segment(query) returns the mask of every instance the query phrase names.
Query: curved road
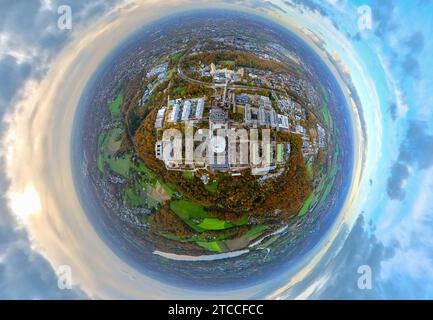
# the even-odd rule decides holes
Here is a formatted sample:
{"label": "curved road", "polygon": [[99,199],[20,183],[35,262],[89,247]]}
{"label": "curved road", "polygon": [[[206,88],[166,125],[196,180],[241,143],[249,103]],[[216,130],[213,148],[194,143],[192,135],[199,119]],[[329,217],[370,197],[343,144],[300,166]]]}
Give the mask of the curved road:
{"label": "curved road", "polygon": [[179,75],[183,80],[200,85],[202,85],[212,89],[221,88],[227,87],[227,88],[232,90],[239,89],[249,90],[256,91],[263,91],[272,92],[272,91],[280,93],[285,94],[285,93],[274,90],[267,88],[255,87],[240,85],[235,85],[219,84],[209,83],[191,78],[186,75],[183,71],[179,65],[177,69]]}

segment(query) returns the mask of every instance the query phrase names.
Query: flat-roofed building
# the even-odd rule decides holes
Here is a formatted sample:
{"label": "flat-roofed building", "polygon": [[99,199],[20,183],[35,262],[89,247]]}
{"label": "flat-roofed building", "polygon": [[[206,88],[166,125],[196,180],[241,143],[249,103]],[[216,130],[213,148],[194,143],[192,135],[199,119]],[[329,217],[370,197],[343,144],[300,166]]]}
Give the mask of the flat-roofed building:
{"label": "flat-roofed building", "polygon": [[175,102],[172,108],[169,118],[169,122],[174,123],[178,122],[179,121],[180,111],[180,106],[178,102]]}
{"label": "flat-roofed building", "polygon": [[203,117],[204,110],[205,98],[200,98],[199,100],[198,98],[197,105],[195,114],[195,118],[198,120],[201,120]]}
{"label": "flat-roofed building", "polygon": [[257,125],[259,122],[259,110],[258,108],[254,108],[249,105],[246,105],[245,108],[245,124],[251,126]]}
{"label": "flat-roofed building", "polygon": [[188,100],[184,102],[182,115],[181,120],[183,121],[187,121],[189,119],[191,112],[191,107],[192,105],[190,101]]}
{"label": "flat-roofed building", "polygon": [[279,129],[288,130],[289,128],[289,120],[288,116],[282,115],[278,115],[278,127]]}
{"label": "flat-roofed building", "polygon": [[266,175],[270,173],[272,171],[278,168],[276,167],[278,166],[265,166],[267,167],[262,167],[252,168],[251,170],[251,174],[254,175],[258,176],[262,175]]}
{"label": "flat-roofed building", "polygon": [[247,94],[239,94],[238,96],[237,94],[235,100],[237,105],[241,105],[244,106],[248,104],[251,104],[251,100],[249,95]]}
{"label": "flat-roofed building", "polygon": [[260,107],[267,108],[273,107],[272,106],[272,105],[269,97],[265,96],[261,96],[260,99]]}
{"label": "flat-roofed building", "polygon": [[166,107],[162,107],[158,112],[155,123],[155,127],[156,129],[160,129],[164,127],[164,120],[166,111]]}
{"label": "flat-roofed building", "polygon": [[210,110],[210,121],[213,123],[226,123],[228,119],[228,115],[227,112],[221,109],[217,108]]}
{"label": "flat-roofed building", "polygon": [[236,71],[227,69],[228,68],[221,69],[217,69],[217,68],[214,63],[212,63],[210,73],[213,77],[215,81],[219,82],[234,81],[240,81],[244,76],[244,70],[245,69],[241,68]]}
{"label": "flat-roofed building", "polygon": [[278,118],[276,113],[272,107],[266,106],[268,107],[260,107],[259,112],[259,124],[263,126],[269,126],[273,128],[277,128],[278,124]]}

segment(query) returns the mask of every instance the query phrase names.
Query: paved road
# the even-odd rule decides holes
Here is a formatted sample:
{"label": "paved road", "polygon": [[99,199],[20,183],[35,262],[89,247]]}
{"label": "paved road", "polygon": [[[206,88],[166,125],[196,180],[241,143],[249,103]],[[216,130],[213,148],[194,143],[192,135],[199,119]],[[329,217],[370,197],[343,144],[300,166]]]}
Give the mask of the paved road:
{"label": "paved road", "polygon": [[[223,88],[227,86],[227,89],[235,90],[238,89],[248,90],[255,91],[264,91],[269,92],[276,91],[267,88],[255,87],[240,85],[235,85],[219,84],[209,83],[188,77],[179,66],[178,66],[177,70],[179,75],[183,80],[200,85],[202,85],[212,89],[221,88]],[[278,92],[281,93],[283,92]]]}

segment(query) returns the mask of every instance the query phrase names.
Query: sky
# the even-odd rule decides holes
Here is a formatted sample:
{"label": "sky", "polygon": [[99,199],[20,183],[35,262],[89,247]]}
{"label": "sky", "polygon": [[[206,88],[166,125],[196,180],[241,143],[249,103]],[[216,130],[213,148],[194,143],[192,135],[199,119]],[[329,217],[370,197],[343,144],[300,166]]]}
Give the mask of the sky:
{"label": "sky", "polygon": [[[433,113],[431,94],[433,87],[433,71],[432,41],[428,38],[433,30],[433,1],[286,0],[195,1],[191,0],[59,1],[0,0],[0,171],[0,299],[171,298],[181,297],[197,298],[342,299],[433,299],[433,204],[429,200],[433,192]],[[353,107],[355,127],[357,131],[357,163],[351,192],[339,221],[329,236],[296,272],[289,271],[271,282],[259,286],[224,292],[196,292],[163,284],[139,274],[114,255],[96,235],[80,210],[69,174],[69,144],[65,142],[72,129],[72,119],[82,91],[99,64],[116,45],[140,26],[170,13],[212,5],[240,9],[265,16],[300,33],[308,31],[323,41],[323,49],[339,59],[341,69],[348,70],[361,102],[360,110]],[[73,30],[60,30],[57,26],[58,6],[68,4],[73,12]],[[75,283],[69,291],[58,288],[58,267],[65,264],[71,265]],[[372,288],[364,291],[358,287],[360,266],[368,266],[372,272]],[[368,4],[372,14],[372,27],[360,30],[358,7]],[[357,121],[356,113],[362,111],[365,122],[364,129]],[[315,45],[307,35],[303,34],[311,46]],[[55,136],[48,134],[53,131],[64,133]],[[365,132],[367,139],[363,141],[361,129]],[[71,196],[62,198],[66,190]],[[84,249],[82,240],[89,244]]]}

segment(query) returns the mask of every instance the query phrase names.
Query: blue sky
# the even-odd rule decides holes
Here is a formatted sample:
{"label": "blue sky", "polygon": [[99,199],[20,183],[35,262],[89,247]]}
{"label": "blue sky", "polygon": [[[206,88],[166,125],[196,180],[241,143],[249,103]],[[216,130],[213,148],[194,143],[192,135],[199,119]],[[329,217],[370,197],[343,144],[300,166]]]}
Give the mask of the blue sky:
{"label": "blue sky", "polygon": [[[249,0],[228,1],[268,16],[288,20],[293,12],[297,12],[296,22],[308,25],[326,41],[328,50],[337,52],[351,72],[351,77],[362,100],[369,141],[365,174],[361,186],[356,192],[356,212],[351,213],[354,223],[343,227],[318,264],[296,285],[284,286],[288,279],[281,278],[262,290],[263,295],[256,293],[257,297],[273,296],[272,290],[278,290],[277,296],[285,298],[303,297],[316,299],[347,298],[351,299],[374,298],[433,298],[433,206],[429,200],[433,193],[433,112],[431,96],[433,89],[433,55],[433,41],[429,40],[433,30],[433,1],[425,0],[412,1],[308,0],[271,1]],[[29,81],[37,84],[46,77],[53,62],[63,53],[62,49],[76,38],[76,31],[62,31],[56,28],[57,8],[60,4],[70,4],[74,13],[74,25],[83,33],[95,20],[104,18],[111,9],[122,1],[52,1],[0,0],[0,117],[7,119],[27,92]],[[0,202],[0,298],[61,299],[85,298],[93,293],[81,290],[79,282],[73,290],[64,291],[57,289],[57,279],[49,257],[34,249],[27,228],[21,225],[9,208],[5,197]],[[366,4],[371,6],[373,15],[373,29],[360,32],[357,28],[357,6]],[[373,290],[359,290],[356,285],[358,277],[357,270],[360,265],[368,265],[373,269]],[[0,179],[0,193],[7,195],[10,182]],[[2,122],[0,129],[1,136],[8,130],[7,122]],[[2,156],[0,171],[4,171],[5,160]]]}

